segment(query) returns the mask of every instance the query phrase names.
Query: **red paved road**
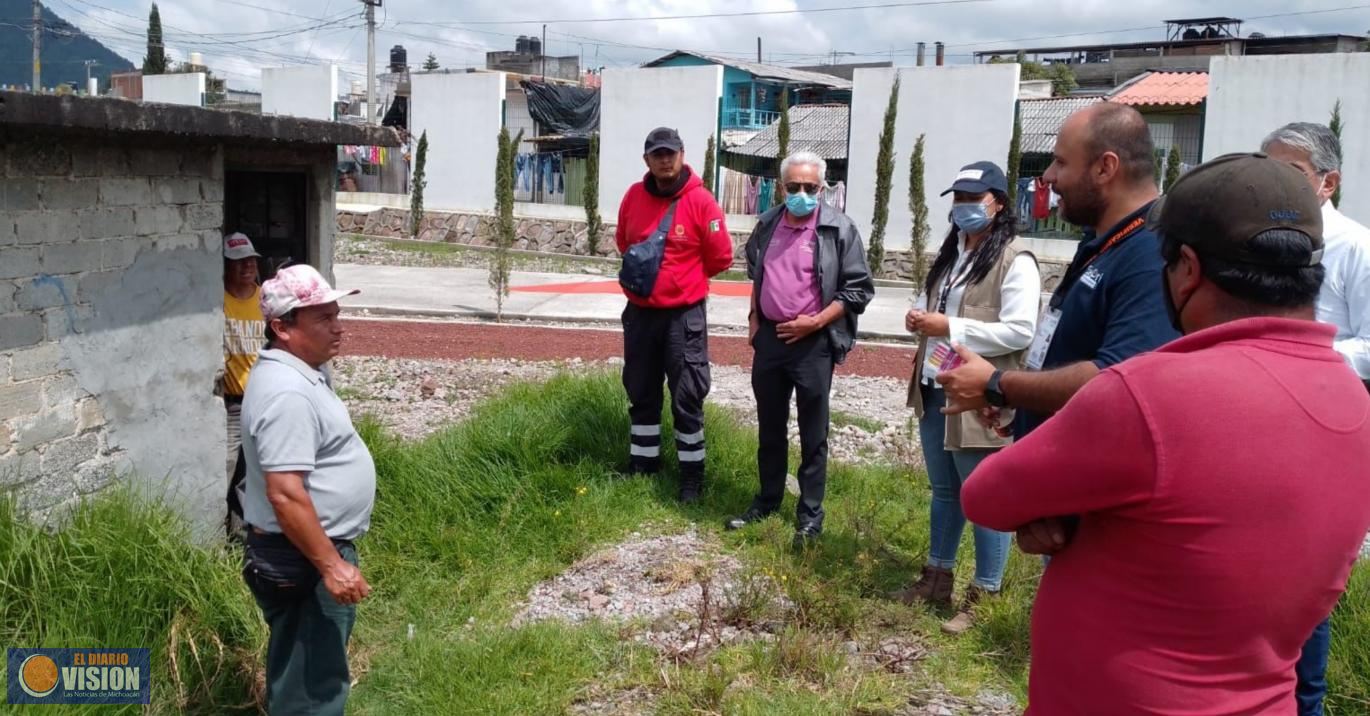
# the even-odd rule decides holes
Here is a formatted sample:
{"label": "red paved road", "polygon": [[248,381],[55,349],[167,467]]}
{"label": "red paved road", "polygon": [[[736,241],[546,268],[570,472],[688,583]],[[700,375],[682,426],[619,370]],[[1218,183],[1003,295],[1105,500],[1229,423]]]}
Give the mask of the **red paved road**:
{"label": "red paved road", "polygon": [[[463,359],[516,358],[526,360],[558,360],[578,357],[584,360],[601,360],[622,355],[622,334],[612,330],[555,328],[551,327],[439,322],[371,320],[348,318],[342,352],[346,355],[365,355],[398,358],[455,360]],[[859,342],[844,364],[838,367],[838,373],[868,376],[884,376],[903,379],[909,378],[914,351],[912,347],[876,346]],[[752,351],[741,336],[710,336],[711,360],[715,363],[750,367]]]}

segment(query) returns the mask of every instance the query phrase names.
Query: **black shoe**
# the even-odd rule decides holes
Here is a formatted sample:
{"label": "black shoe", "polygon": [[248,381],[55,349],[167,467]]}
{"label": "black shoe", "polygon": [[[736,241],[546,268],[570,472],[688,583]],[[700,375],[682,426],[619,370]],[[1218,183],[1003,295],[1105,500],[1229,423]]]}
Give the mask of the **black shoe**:
{"label": "black shoe", "polygon": [[816,544],[820,537],[822,532],[821,524],[817,522],[806,522],[798,525],[795,531],[792,544],[793,549],[802,549]]}
{"label": "black shoe", "polygon": [[683,504],[693,504],[699,502],[704,480],[704,476],[702,471],[685,471],[680,474],[679,494],[678,499]]}
{"label": "black shoe", "polygon": [[774,510],[768,511],[762,510],[754,506],[747,509],[742,515],[728,519],[725,523],[725,529],[730,530],[738,530],[750,524],[761,521],[774,513]]}

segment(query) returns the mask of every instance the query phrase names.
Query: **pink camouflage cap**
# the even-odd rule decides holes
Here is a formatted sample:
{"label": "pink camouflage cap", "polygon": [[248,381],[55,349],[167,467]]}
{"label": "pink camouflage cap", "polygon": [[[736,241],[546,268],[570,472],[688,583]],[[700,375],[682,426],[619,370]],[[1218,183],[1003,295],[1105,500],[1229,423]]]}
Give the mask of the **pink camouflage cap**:
{"label": "pink camouflage cap", "polygon": [[260,304],[264,318],[269,321],[298,308],[329,304],[343,297],[360,293],[360,289],[344,290],[334,290],[316,269],[306,264],[297,264],[280,269],[275,276],[262,284]]}

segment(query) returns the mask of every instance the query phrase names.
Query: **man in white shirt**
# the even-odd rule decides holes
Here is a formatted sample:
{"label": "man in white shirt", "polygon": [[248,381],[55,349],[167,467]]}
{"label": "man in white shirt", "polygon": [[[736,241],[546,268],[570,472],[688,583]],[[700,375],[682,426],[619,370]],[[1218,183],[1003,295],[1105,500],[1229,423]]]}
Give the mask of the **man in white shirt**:
{"label": "man in white shirt", "polygon": [[[1330,200],[1340,186],[1342,153],[1339,139],[1326,125],[1300,122],[1286,125],[1274,131],[1263,141],[1261,149],[1272,158],[1290,163],[1307,177],[1321,202],[1324,231],[1324,252],[1322,262],[1326,273],[1316,306],[1317,320],[1336,326],[1334,346],[1370,390],[1370,229],[1341,214]],[[1326,691],[1325,677],[1330,641],[1329,619],[1319,625],[1304,647],[1302,656],[1296,667],[1298,682],[1296,689],[1299,716],[1321,716],[1323,699]]]}

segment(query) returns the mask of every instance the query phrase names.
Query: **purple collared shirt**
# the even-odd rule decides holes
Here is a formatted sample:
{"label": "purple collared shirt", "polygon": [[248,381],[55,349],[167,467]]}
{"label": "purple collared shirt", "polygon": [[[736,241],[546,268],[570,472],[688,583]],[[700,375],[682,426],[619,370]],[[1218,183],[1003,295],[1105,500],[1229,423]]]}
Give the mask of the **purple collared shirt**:
{"label": "purple collared shirt", "polygon": [[795,226],[782,217],[775,229],[763,260],[764,278],[759,304],[763,315],[773,322],[781,323],[793,320],[800,315],[815,315],[821,310],[821,297],[815,263],[815,254],[817,238],[816,229],[819,209],[815,209],[803,224]]}

